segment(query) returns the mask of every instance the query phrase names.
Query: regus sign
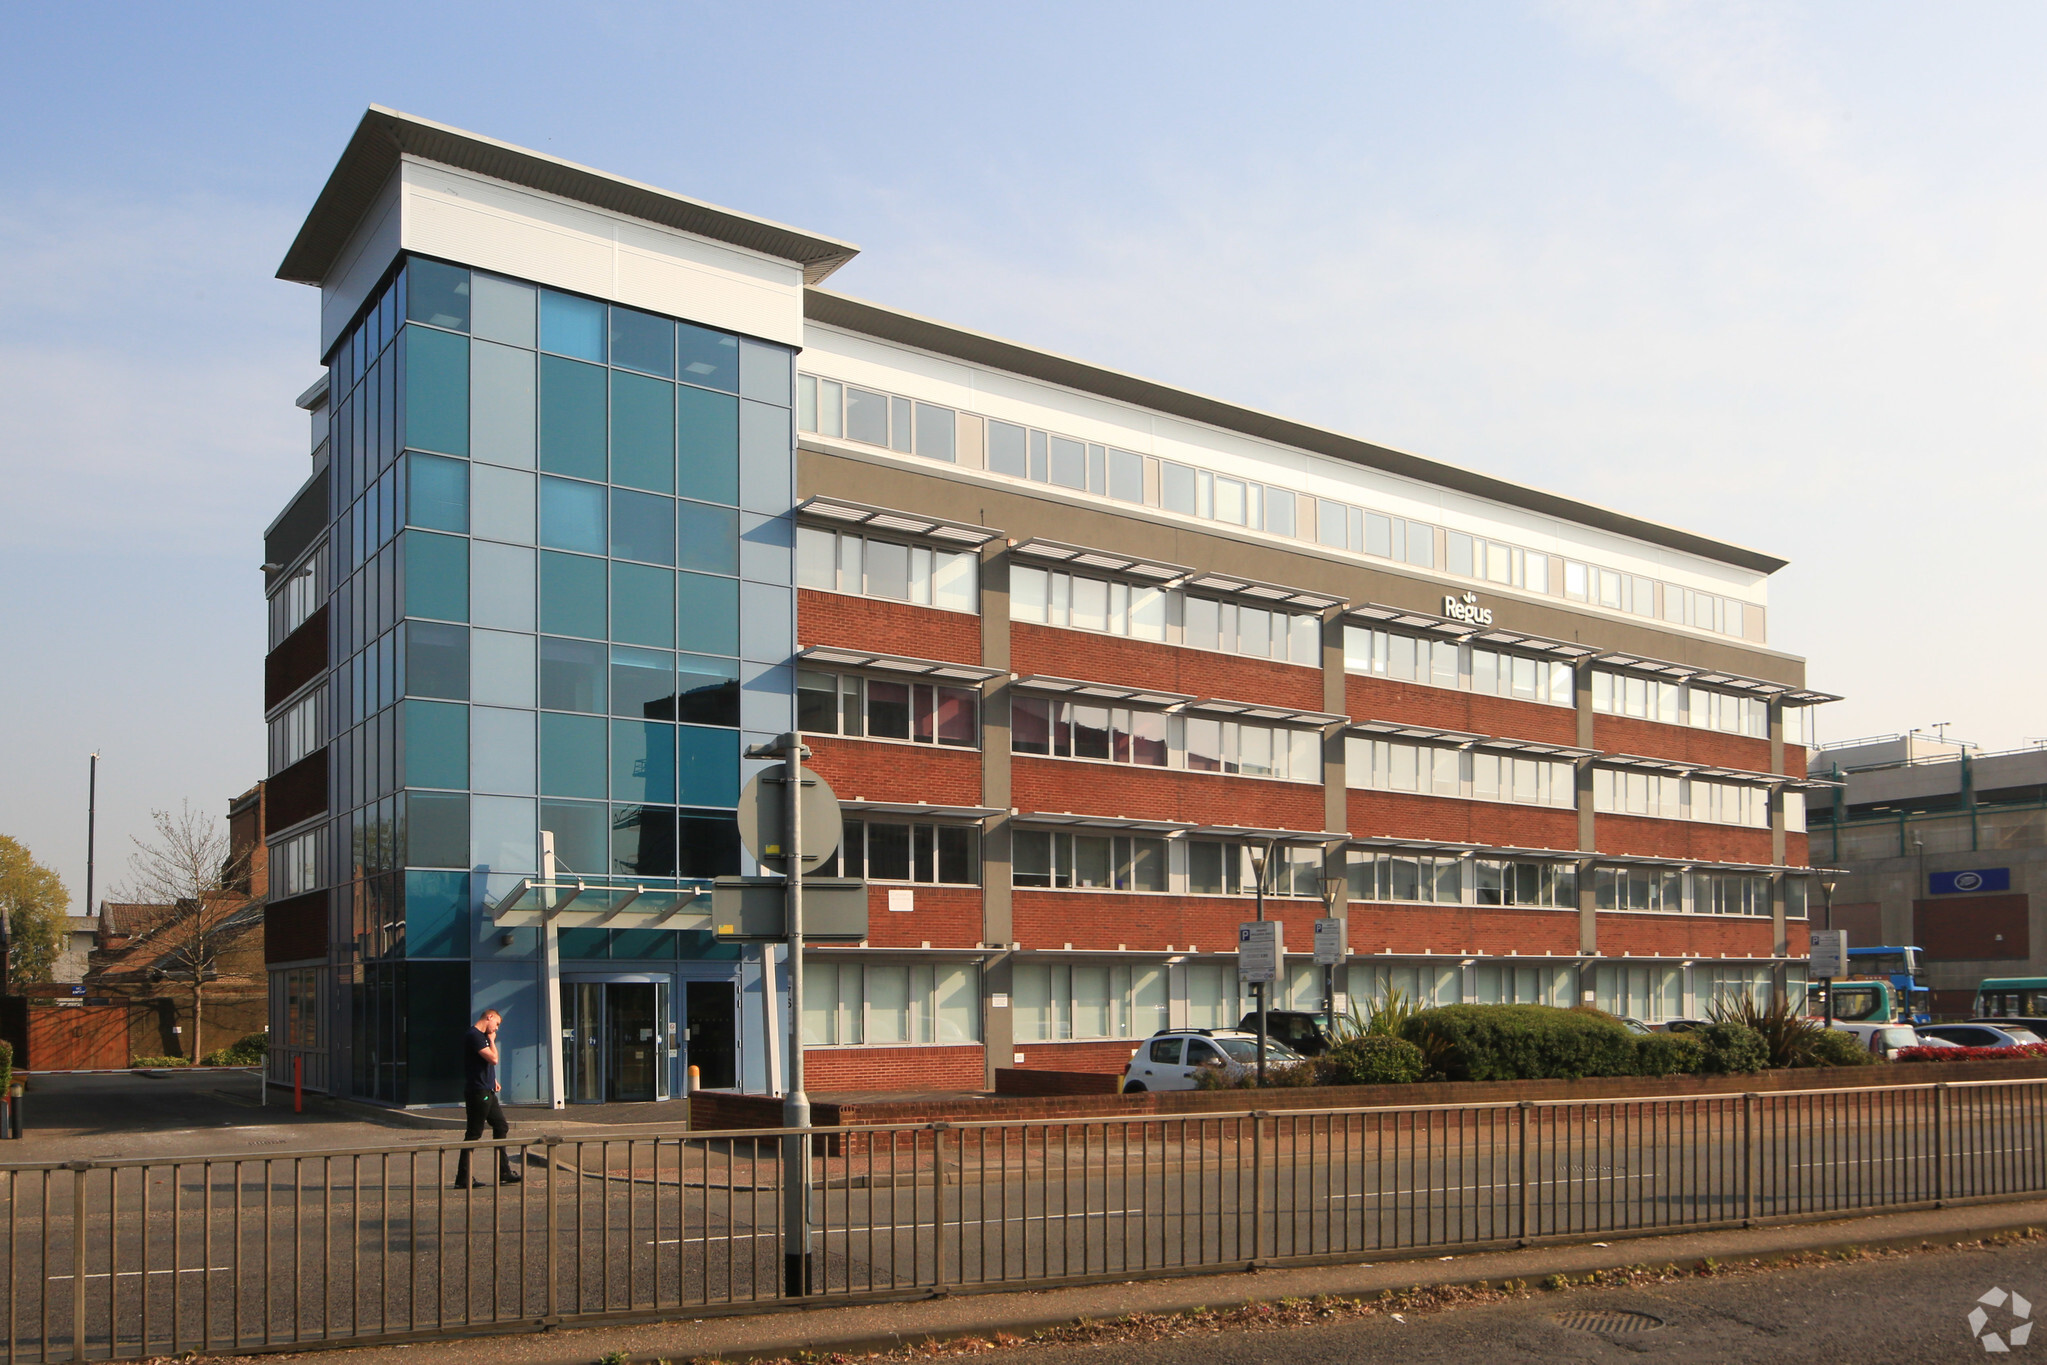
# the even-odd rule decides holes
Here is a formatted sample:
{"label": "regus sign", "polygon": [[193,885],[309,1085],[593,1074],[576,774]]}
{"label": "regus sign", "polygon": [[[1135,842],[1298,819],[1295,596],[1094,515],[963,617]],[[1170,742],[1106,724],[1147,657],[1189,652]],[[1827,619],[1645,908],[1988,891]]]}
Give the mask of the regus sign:
{"label": "regus sign", "polygon": [[1454,595],[1446,595],[1444,599],[1444,615],[1453,619],[1480,626],[1489,626],[1493,624],[1493,614],[1490,608],[1479,607],[1474,593],[1467,592],[1460,598]]}

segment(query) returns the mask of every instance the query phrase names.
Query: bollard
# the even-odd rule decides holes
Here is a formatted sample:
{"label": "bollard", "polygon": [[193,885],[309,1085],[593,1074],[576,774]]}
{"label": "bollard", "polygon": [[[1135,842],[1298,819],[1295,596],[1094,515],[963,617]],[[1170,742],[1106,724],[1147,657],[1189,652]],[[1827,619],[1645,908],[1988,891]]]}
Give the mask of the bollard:
{"label": "bollard", "polygon": [[686,1094],[694,1094],[701,1088],[701,1075],[699,1066],[692,1064],[687,1069],[687,1077]]}
{"label": "bollard", "polygon": [[10,1089],[8,1097],[8,1122],[13,1140],[21,1140],[23,1133],[23,1102],[25,1086],[21,1080],[15,1080]]}
{"label": "bollard", "polygon": [[303,1107],[303,1093],[302,1089],[303,1071],[303,1056],[294,1056],[293,1065],[294,1113],[302,1113]]}

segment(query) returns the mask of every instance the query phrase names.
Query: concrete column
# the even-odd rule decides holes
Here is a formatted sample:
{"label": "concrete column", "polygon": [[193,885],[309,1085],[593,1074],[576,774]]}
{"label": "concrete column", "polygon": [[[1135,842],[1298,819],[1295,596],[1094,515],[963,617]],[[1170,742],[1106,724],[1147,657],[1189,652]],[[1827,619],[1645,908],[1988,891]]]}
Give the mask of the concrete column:
{"label": "concrete column", "polygon": [[[1010,822],[1006,813],[987,821],[982,836],[983,944],[1006,948],[1013,938]],[[1007,812],[1011,804],[1010,691],[1006,679],[997,679],[984,692],[982,706],[982,805]],[[1008,566],[1005,543],[997,540],[985,551],[981,564],[982,666],[1007,670],[1010,665]],[[1012,1009],[996,1003],[1011,999],[1010,971],[1006,957],[983,969],[982,994],[985,1088],[993,1089],[995,1068],[1013,1065]]]}

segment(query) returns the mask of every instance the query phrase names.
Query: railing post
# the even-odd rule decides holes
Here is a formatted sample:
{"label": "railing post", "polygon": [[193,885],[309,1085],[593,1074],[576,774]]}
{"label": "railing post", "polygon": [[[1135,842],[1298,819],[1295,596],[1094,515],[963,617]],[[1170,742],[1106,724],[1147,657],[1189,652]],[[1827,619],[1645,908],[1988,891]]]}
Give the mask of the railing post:
{"label": "railing post", "polygon": [[1933,1143],[1934,1191],[1935,1207],[1943,1207],[1947,1197],[1947,1171],[1948,1167],[1947,1118],[1949,1083],[1941,1082],[1934,1087]]}
{"label": "railing post", "polygon": [[951,1125],[943,1121],[932,1123],[934,1187],[933,1195],[935,1256],[933,1290],[935,1294],[945,1293],[947,1248],[945,1231],[943,1158],[945,1136]]}
{"label": "railing post", "polygon": [[85,1320],[86,1304],[86,1174],[91,1168],[91,1162],[78,1160],[65,1163],[73,1175],[72,1262],[73,1360],[86,1360]]}
{"label": "railing post", "polygon": [[1531,1195],[1530,1190],[1531,1162],[1530,1137],[1533,1102],[1525,1100],[1518,1103],[1517,1135],[1519,1174],[1519,1240],[1522,1245],[1527,1245],[1531,1239],[1530,1222]]}
{"label": "railing post", "polygon": [[1760,1097],[1752,1092],[1743,1094],[1742,1137],[1742,1159],[1743,1215],[1744,1225],[1752,1224],[1756,1215],[1756,1166],[1757,1152],[1754,1138],[1755,1120]]}
{"label": "railing post", "polygon": [[[551,1322],[558,1318],[558,1250],[556,1226],[556,1194],[554,1189],[557,1161],[556,1147],[563,1140],[559,1134],[549,1134],[541,1138],[547,1166],[545,1185],[546,1208],[544,1219],[546,1245],[546,1265],[547,1287],[545,1299],[547,1319]],[[678,1283],[681,1283],[682,1244],[678,1241]],[[678,1187],[682,1184],[678,1172]],[[685,1235],[678,1231],[678,1239]],[[706,1243],[706,1257],[710,1253]]]}
{"label": "railing post", "polygon": [[1252,1111],[1250,1116],[1253,1124],[1252,1219],[1252,1261],[1254,1265],[1264,1258],[1263,1230],[1264,1190],[1263,1174],[1265,1167],[1263,1126],[1266,1115],[1264,1111]]}

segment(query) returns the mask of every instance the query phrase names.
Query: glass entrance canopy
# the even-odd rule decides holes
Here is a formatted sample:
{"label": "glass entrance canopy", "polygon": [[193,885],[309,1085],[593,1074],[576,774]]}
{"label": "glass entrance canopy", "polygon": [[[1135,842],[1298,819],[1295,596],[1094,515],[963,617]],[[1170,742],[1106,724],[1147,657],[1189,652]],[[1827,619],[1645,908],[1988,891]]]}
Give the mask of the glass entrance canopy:
{"label": "glass entrance canopy", "polygon": [[619,877],[561,876],[523,879],[491,907],[492,921],[503,928],[552,927],[559,929],[593,927],[690,930],[709,930],[712,926],[712,883],[706,880],[651,879]]}

